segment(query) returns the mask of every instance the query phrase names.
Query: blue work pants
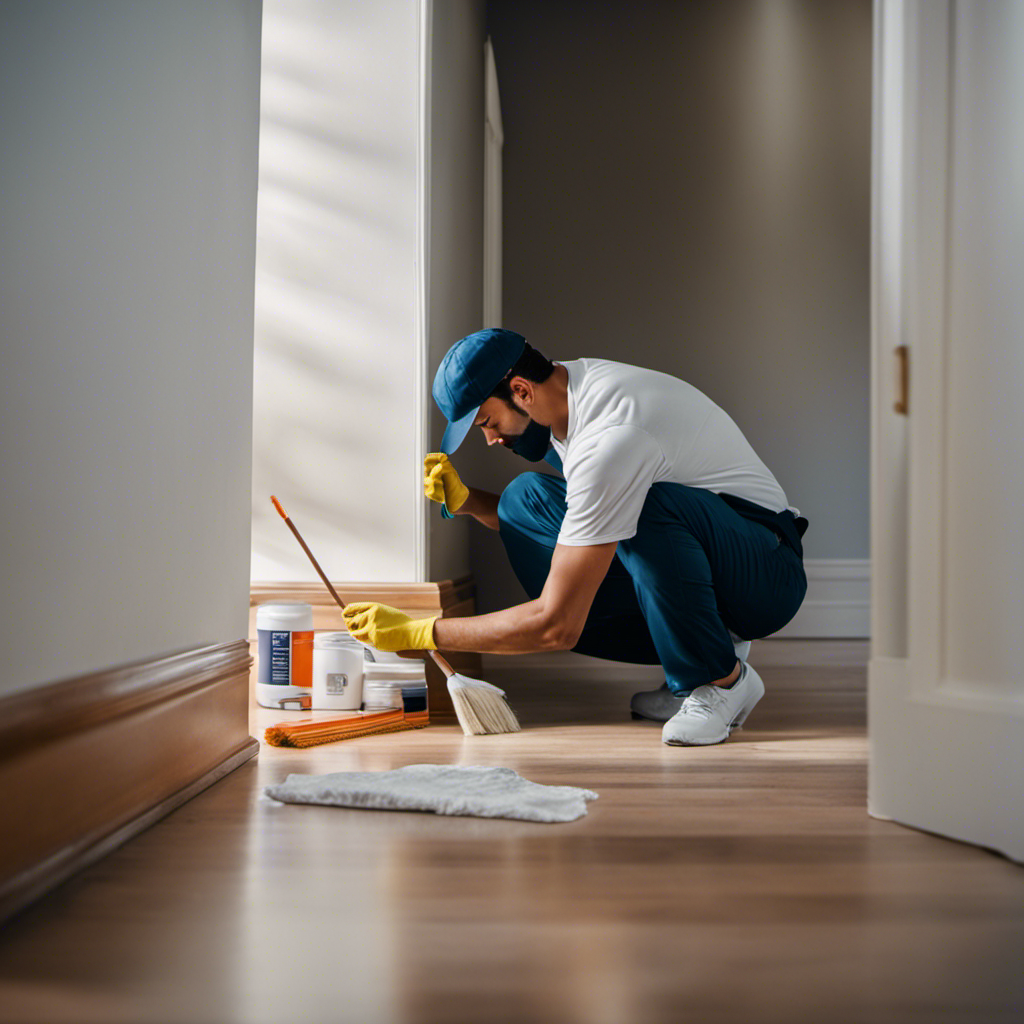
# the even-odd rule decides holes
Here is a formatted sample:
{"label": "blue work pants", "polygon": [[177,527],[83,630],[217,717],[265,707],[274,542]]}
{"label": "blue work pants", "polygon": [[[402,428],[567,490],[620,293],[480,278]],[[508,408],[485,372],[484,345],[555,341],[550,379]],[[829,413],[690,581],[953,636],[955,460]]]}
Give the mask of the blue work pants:
{"label": "blue work pants", "polygon": [[[730,631],[744,639],[762,638],[782,628],[798,610],[807,589],[801,554],[772,529],[741,515],[715,492],[674,483],[657,483],[650,487],[633,538],[618,542],[615,558],[596,593],[583,631],[573,651],[607,659],[663,666],[669,689],[683,697],[696,687],[728,676],[737,664]],[[498,504],[499,532],[515,574],[531,599],[541,596],[558,536],[566,510],[564,478],[529,471],[513,479],[503,492]]]}

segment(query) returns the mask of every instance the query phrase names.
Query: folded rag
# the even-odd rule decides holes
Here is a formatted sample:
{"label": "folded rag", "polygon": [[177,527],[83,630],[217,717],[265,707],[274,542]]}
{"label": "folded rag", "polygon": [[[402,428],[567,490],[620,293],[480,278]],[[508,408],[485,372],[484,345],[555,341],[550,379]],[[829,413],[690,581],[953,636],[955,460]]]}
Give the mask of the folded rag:
{"label": "folded rag", "polygon": [[586,801],[598,798],[598,793],[577,787],[543,785],[529,781],[510,768],[496,767],[417,764],[380,772],[340,772],[323,775],[289,774],[284,783],[266,787],[263,792],[276,801],[377,809],[431,811],[437,814],[508,818],[541,822],[572,821],[587,814]]}

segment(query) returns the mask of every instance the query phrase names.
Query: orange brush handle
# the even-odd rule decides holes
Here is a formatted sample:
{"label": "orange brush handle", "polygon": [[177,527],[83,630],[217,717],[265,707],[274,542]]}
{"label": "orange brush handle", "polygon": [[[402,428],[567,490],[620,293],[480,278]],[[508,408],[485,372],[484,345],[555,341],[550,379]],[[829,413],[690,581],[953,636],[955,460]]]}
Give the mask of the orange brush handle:
{"label": "orange brush handle", "polygon": [[271,501],[298,541],[325,585],[338,605],[344,610],[345,605],[330,582],[298,531],[275,496],[271,495]]}

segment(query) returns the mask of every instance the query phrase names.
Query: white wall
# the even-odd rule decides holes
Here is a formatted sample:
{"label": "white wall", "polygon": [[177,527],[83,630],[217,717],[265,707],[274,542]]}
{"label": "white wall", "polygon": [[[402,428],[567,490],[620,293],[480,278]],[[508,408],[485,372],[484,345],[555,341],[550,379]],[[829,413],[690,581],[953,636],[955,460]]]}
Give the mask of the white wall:
{"label": "white wall", "polygon": [[44,0],[0,4],[0,321],[3,367],[0,401],[0,451],[5,483],[0,518],[4,547],[4,665],[0,691],[8,692],[178,649],[245,638],[247,631],[250,480],[253,257],[259,84],[260,3],[254,0],[69,4]]}
{"label": "white wall", "polygon": [[[432,7],[430,87],[429,262],[428,345],[425,390],[429,404],[429,450],[437,451],[447,422],[429,395],[434,373],[447,350],[460,338],[487,325],[482,323],[483,253],[484,35],[484,0],[435,0]],[[431,502],[426,518],[429,541],[428,579],[450,579],[469,572],[469,532],[480,527],[468,517],[441,518],[439,507]]]}
{"label": "white wall", "polygon": [[419,37],[417,0],[268,0],[264,7],[253,424],[252,578],[259,580],[316,580],[316,574],[268,499],[276,493],[327,573],[335,579],[412,581],[418,578],[423,545],[418,433],[424,369],[418,356],[417,163],[419,152]]}

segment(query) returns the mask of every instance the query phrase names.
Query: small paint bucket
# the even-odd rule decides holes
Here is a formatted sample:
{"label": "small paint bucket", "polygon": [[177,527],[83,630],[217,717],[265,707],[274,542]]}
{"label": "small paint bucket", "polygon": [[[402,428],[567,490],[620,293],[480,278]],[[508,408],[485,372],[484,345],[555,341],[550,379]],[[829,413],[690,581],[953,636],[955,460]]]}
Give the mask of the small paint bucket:
{"label": "small paint bucket", "polygon": [[359,710],[363,697],[363,646],[346,631],[317,633],[314,639],[312,705],[313,709]]}
{"label": "small paint bucket", "polygon": [[424,662],[418,659],[402,658],[395,654],[375,650],[367,647],[364,665],[363,700],[365,710],[382,710],[393,707],[402,707],[407,721],[413,724],[426,725],[429,721],[428,691]]}
{"label": "small paint bucket", "polygon": [[282,601],[262,604],[257,609],[258,658],[256,692],[257,701],[261,706],[279,709],[307,709],[311,706],[313,665],[313,645],[314,639],[312,609],[310,603]]}

